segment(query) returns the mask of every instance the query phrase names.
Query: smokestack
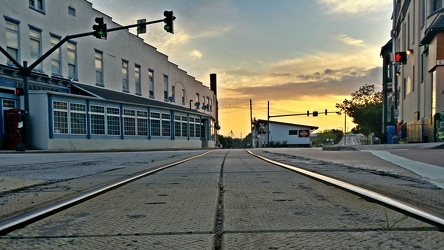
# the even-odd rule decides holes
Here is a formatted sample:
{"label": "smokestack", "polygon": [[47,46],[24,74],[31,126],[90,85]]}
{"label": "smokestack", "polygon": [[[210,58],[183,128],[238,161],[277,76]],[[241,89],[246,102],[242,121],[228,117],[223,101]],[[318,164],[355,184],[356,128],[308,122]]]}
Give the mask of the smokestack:
{"label": "smokestack", "polygon": [[216,74],[214,73],[212,74],[210,74],[210,90],[212,90],[217,97],[217,85]]}

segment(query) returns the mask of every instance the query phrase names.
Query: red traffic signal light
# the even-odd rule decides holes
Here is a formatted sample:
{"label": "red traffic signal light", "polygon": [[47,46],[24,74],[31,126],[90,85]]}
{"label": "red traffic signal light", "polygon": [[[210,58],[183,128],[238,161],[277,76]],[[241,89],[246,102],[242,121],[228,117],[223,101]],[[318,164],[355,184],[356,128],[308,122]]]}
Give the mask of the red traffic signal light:
{"label": "red traffic signal light", "polygon": [[176,18],[173,14],[173,11],[164,11],[164,16],[165,16],[164,20],[165,26],[164,24],[164,29],[168,32],[174,34],[174,30],[173,23]]}
{"label": "red traffic signal light", "polygon": [[24,89],[22,88],[16,88],[15,90],[15,94],[18,96],[23,96],[24,94]]}
{"label": "red traffic signal light", "polygon": [[402,64],[406,64],[407,60],[407,54],[404,50],[404,52],[396,52],[395,55],[395,62],[401,63]]}
{"label": "red traffic signal light", "polygon": [[96,24],[93,25],[93,29],[94,31],[93,35],[97,38],[100,39],[105,38],[106,40],[107,36],[107,26],[104,22],[103,17],[96,17],[95,20]]}

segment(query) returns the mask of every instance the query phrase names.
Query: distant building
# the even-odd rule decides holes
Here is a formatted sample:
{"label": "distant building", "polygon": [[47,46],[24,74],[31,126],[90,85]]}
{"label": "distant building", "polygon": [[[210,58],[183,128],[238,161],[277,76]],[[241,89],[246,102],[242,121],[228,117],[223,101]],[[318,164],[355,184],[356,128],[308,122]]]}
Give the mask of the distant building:
{"label": "distant building", "polygon": [[[396,18],[393,32],[396,49],[392,51],[393,38],[381,48],[381,57],[383,57],[383,82],[384,104],[383,130],[387,132],[394,128],[395,130],[392,134],[402,138],[407,138],[411,142],[423,142],[444,141],[444,15],[443,0],[424,0],[420,1],[398,0],[395,3],[396,8],[393,13]],[[390,62],[396,58],[396,53],[401,61],[394,64]],[[407,57],[402,61],[404,55]],[[394,55],[390,56],[394,51]]]}
{"label": "distant building", "polygon": [[310,135],[312,130],[319,129],[315,126],[311,126],[280,122],[263,120],[255,120],[252,134],[253,136],[253,147],[265,147],[272,143],[280,143],[280,144],[284,143],[289,146],[308,147],[310,146]]}
{"label": "distant building", "polygon": [[[13,111],[26,109],[25,98],[20,92],[24,85],[24,78],[18,67],[1,52],[0,55],[0,149],[14,149],[18,141],[17,128],[22,126],[30,128],[29,134],[22,131],[22,135],[28,134],[30,138],[22,138],[27,148],[51,150],[106,150],[180,148],[214,148],[218,126],[217,115],[216,75],[211,75],[211,87],[207,87],[176,65],[168,61],[168,56],[161,53],[138,37],[124,29],[119,31],[109,32],[106,40],[88,36],[69,40],[56,50],[46,59],[35,67],[28,78],[29,90],[29,120],[21,123],[14,116]],[[108,29],[122,26],[114,22],[111,17],[93,8],[91,3],[85,0],[56,0],[18,1],[0,0],[0,45],[15,60],[21,64],[26,60],[29,66],[68,35],[92,32],[96,17],[103,17]]]}

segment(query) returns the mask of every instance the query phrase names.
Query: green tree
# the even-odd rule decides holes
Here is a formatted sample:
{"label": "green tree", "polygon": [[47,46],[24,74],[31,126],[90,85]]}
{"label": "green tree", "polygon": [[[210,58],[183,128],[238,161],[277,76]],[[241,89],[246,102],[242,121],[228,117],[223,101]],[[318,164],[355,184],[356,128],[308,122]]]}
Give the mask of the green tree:
{"label": "green tree", "polygon": [[382,92],[376,92],[374,85],[365,84],[365,85],[360,87],[358,91],[351,93],[352,98],[349,100],[345,99],[342,103],[337,103],[335,107],[340,109],[339,114],[344,113],[351,117],[353,122],[358,125],[351,131],[358,133],[362,133],[366,135],[373,133],[378,137],[382,138],[382,133],[381,129],[382,123]]}
{"label": "green tree", "polygon": [[316,134],[318,135],[312,141],[312,145],[315,146],[330,144],[331,143],[338,144],[341,140],[343,136],[343,132],[341,130],[335,129],[331,129],[333,130],[325,130]]}

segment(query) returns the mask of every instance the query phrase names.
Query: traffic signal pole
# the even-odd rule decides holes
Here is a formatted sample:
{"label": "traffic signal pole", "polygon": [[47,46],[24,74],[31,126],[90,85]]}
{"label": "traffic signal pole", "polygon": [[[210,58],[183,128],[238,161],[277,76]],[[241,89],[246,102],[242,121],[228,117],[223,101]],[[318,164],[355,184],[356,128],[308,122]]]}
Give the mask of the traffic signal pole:
{"label": "traffic signal pole", "polygon": [[[25,142],[17,144],[17,151],[23,151],[26,149],[32,149],[31,123],[30,119],[29,110],[29,96],[28,79],[31,74],[31,71],[45,59],[61,46],[64,43],[69,40],[82,37],[94,35],[94,32],[86,32],[88,33],[83,33],[65,36],[60,42],[55,45],[39,58],[35,62],[28,66],[27,60],[23,62],[23,66],[18,62],[0,45],[0,50],[18,69],[23,78],[24,101],[25,117]],[[165,18],[153,21],[147,22],[143,22],[131,25],[123,26],[115,28],[107,29],[106,32],[111,32],[134,27],[143,26],[156,23],[165,22]]]}

